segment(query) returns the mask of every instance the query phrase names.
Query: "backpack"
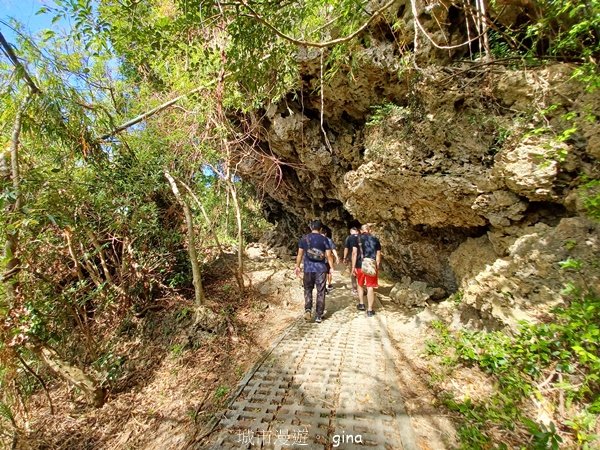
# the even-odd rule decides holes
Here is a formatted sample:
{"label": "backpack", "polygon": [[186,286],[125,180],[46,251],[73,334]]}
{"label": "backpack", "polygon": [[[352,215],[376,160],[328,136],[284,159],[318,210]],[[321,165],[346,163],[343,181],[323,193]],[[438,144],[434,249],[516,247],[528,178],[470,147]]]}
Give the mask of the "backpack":
{"label": "backpack", "polygon": [[317,262],[325,262],[326,258],[325,251],[322,250],[314,247],[310,247],[310,241],[307,234],[307,236],[304,237],[307,243],[307,248],[306,253],[307,257],[310,261]]}
{"label": "backpack", "polygon": [[376,260],[372,258],[366,258],[363,253],[362,246],[362,240],[359,236],[358,241],[362,261],[361,266],[362,272],[366,275],[371,276],[375,276],[377,273],[377,269]]}

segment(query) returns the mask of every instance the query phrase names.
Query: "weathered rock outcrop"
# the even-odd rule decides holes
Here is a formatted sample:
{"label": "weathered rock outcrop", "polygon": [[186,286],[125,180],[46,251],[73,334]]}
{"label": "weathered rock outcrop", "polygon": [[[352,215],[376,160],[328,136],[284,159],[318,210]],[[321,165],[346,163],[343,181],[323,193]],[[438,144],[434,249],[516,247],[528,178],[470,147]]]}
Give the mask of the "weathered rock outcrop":
{"label": "weathered rock outcrop", "polygon": [[[319,75],[320,52],[307,50],[300,57],[303,84],[278,104],[272,104],[261,117],[258,137],[265,151],[264,156],[240,162],[242,173],[262,186],[278,213],[270,220],[296,224],[298,229],[286,225],[285,235],[293,242],[309,218],[319,217],[334,229],[334,238],[341,243],[350,222],[371,222],[382,242],[386,268],[397,277],[404,276],[450,292],[463,288],[465,302],[489,317],[510,321],[504,306],[522,311],[525,302],[544,303],[558,294],[564,279],[552,272],[560,260],[555,248],[550,262],[543,260],[545,242],[563,236],[570,220],[581,221],[582,203],[573,197],[582,176],[598,177],[600,93],[587,93],[584,86],[572,80],[572,65],[556,64],[522,71],[496,66],[483,67],[467,63],[443,67],[438,64],[458,55],[422,47],[417,60],[422,69],[404,66],[399,38],[404,43],[414,40],[407,4],[399,1],[396,17],[408,20],[395,37],[374,25],[368,40],[354,52],[355,68],[339,68],[335,75],[323,81]],[[576,233],[580,248],[594,249],[597,243]],[[436,16],[444,13],[435,8],[419,16],[425,25]],[[522,304],[506,301],[508,285]],[[492,279],[505,280],[507,288],[495,287]],[[263,174],[277,172],[278,176],[264,180]],[[553,283],[544,282],[546,276],[555,277]],[[525,276],[537,267],[536,277]],[[318,91],[323,90],[323,105]]]}
{"label": "weathered rock outcrop", "polygon": [[[455,273],[461,274],[462,301],[464,306],[477,309],[481,320],[477,325],[500,326],[507,324],[516,327],[519,320],[537,320],[563,301],[563,294],[573,295],[569,290],[569,285],[577,285],[581,288],[600,290],[600,225],[581,217],[563,218],[555,228],[540,222],[533,226],[521,229],[519,237],[514,236],[505,256],[498,258],[487,236],[481,237],[476,247],[469,241],[462,244],[451,257],[451,264]],[[460,256],[477,254],[476,259]],[[494,240],[494,233],[490,231],[490,237]]]}

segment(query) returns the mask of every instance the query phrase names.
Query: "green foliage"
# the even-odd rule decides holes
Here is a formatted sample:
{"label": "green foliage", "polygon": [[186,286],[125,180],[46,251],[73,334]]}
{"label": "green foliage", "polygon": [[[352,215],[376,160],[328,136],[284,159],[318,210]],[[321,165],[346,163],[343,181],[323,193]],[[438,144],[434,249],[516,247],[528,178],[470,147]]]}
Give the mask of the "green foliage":
{"label": "green foliage", "polygon": [[600,180],[594,179],[595,180],[590,180],[584,183],[581,190],[581,195],[583,199],[583,203],[588,215],[596,221],[600,221]]}
{"label": "green foliage", "polygon": [[[533,448],[560,448],[561,439],[553,423],[548,427],[529,418],[524,411],[523,403],[532,395],[541,395],[539,384],[551,370],[560,375],[562,381],[554,380],[554,390],[560,390],[568,404],[577,404],[582,411],[580,418],[565,423],[580,443],[592,442],[596,437],[591,434],[600,412],[598,394],[600,388],[600,297],[592,291],[582,296],[580,290],[575,290],[580,296],[571,300],[566,306],[556,309],[552,320],[538,324],[522,324],[514,335],[499,330],[495,332],[461,331],[452,334],[442,323],[435,322],[431,325],[437,332],[437,337],[427,343],[428,354],[445,357],[447,366],[454,366],[458,363],[477,366],[498,381],[498,391],[486,402],[474,405],[469,399],[460,401],[446,396],[442,399],[447,407],[459,413],[465,422],[459,433],[465,448],[482,448],[489,444],[492,438],[488,430],[496,426],[509,431],[515,427],[528,430],[533,442]],[[561,266],[566,270],[578,270],[581,266],[580,262],[568,258]]]}
{"label": "green foliage", "polygon": [[[522,63],[531,63],[534,58],[546,57],[569,61],[577,61],[578,65],[573,72],[573,77],[581,81],[590,92],[600,87],[600,74],[597,61],[600,54],[600,0],[581,1],[577,0],[542,0],[536,3],[535,11],[529,11],[529,21],[503,31],[495,29],[489,33],[489,42],[492,55],[498,58],[511,58],[520,59]],[[492,8],[499,12],[503,7],[500,2],[492,2]]]}
{"label": "green foliage", "polygon": [[458,413],[462,416],[466,418],[465,422],[460,424],[457,430],[459,438],[462,444],[461,448],[466,450],[471,449],[481,449],[489,447],[491,443],[491,438],[485,434],[485,420],[486,422],[485,412],[471,402],[470,398],[463,401],[458,401],[447,394],[441,397],[443,405],[450,410]]}
{"label": "green foliage", "polygon": [[[594,434],[597,420],[600,413],[600,409],[596,408],[593,405],[588,408],[588,410],[576,415],[571,419],[564,421],[576,434],[577,438],[577,442],[582,449],[592,449],[591,444],[598,441],[600,437],[599,435]],[[597,397],[595,404],[600,402],[599,398]]]}
{"label": "green foliage", "polygon": [[495,130],[493,143],[490,147],[490,153],[495,154],[500,151],[507,140],[509,139],[513,132],[513,130],[505,127],[501,127]]}
{"label": "green foliage", "polygon": [[11,424],[14,423],[14,416],[11,408],[5,403],[1,401],[0,402],[0,417],[10,422]]}
{"label": "green foliage", "polygon": [[123,372],[123,366],[125,362],[125,357],[120,355],[116,355],[112,352],[108,352],[97,359],[93,365],[103,376],[104,380],[109,384],[115,383],[119,379]]}
{"label": "green foliage", "polygon": [[397,105],[393,103],[385,103],[381,105],[372,106],[371,108],[373,112],[366,123],[367,126],[376,126],[382,124],[388,117],[393,116],[398,116],[403,118],[407,118],[409,114],[409,110],[407,108]]}
{"label": "green foliage", "polygon": [[550,54],[563,55],[578,53],[585,55],[592,55],[598,51],[598,33],[600,29],[600,2],[593,0],[586,2],[580,2],[572,0],[565,0],[555,1],[547,0],[540,3],[542,14],[533,25],[529,26],[527,30],[528,36],[533,39],[532,49],[536,49],[536,44],[547,46],[547,50]]}
{"label": "green foliage", "polygon": [[214,397],[218,400],[222,400],[226,397],[230,390],[228,386],[219,385],[214,394]]}
{"label": "green foliage", "polygon": [[[152,17],[156,10],[145,4],[109,5],[103,1],[97,10],[95,2],[64,0],[45,10],[57,17],[74,15],[75,32],[65,36],[53,30],[44,32],[39,42],[24,36],[15,47],[44,94],[33,98],[23,120],[20,152],[22,210],[10,211],[16,197],[12,183],[0,180],[0,236],[18,230],[20,239],[19,256],[25,269],[18,274],[22,286],[15,306],[4,303],[4,285],[0,285],[0,360],[5,368],[0,375],[0,386],[15,386],[26,396],[40,384],[16,369],[13,346],[22,352],[31,338],[55,346],[73,363],[103,376],[100,381],[113,388],[125,371],[124,358],[106,350],[105,340],[119,317],[141,313],[161,299],[178,293],[189,295],[191,278],[182,210],[165,179],[165,169],[187,185],[200,198],[219,234],[232,244],[237,239],[235,224],[227,203],[227,192],[222,178],[203,176],[203,161],[222,166],[226,157],[217,147],[200,146],[198,137],[214,104],[201,96],[180,101],[181,110],[170,110],[154,120],[130,129],[128,134],[99,142],[96,137],[115,127],[119,123],[162,103],[174,91],[212,83],[222,66],[219,49],[188,41],[189,33],[192,17],[185,16],[187,31],[165,18]],[[0,94],[0,139],[3,151],[10,138],[11,127],[27,87],[13,75],[13,68],[2,60],[0,64],[0,82],[4,88]],[[266,225],[255,191],[239,178],[235,178],[247,240],[258,237]],[[208,225],[199,209],[193,205],[200,261],[209,261],[215,255]],[[156,34],[140,29],[140,17],[155,28]],[[118,70],[114,52],[120,51],[124,66]],[[109,41],[105,14],[112,11]],[[133,327],[125,322],[117,330],[127,334]],[[184,347],[173,346],[172,354],[179,357]],[[183,309],[178,319],[185,320]],[[1,273],[7,261],[1,261]]]}
{"label": "green foliage", "polygon": [[492,55],[496,58],[508,58],[521,56],[518,51],[515,50],[505,38],[503,35],[492,29],[489,33],[488,37],[490,48]]}
{"label": "green foliage", "polygon": [[577,260],[569,257],[567,260],[559,262],[559,266],[563,269],[569,269],[577,271],[581,269],[583,264],[580,260]]}
{"label": "green foliage", "polygon": [[460,290],[452,294],[448,300],[453,302],[456,306],[457,305],[461,304],[463,297],[464,293]]}
{"label": "green foliage", "polygon": [[176,343],[171,346],[171,353],[174,358],[176,358],[180,357],[183,353],[185,349],[185,345],[180,343]]}
{"label": "green foliage", "polygon": [[531,448],[535,450],[558,450],[563,440],[557,433],[554,423],[552,423],[548,426],[538,423],[524,417],[523,422],[527,427],[533,438],[532,446]]}

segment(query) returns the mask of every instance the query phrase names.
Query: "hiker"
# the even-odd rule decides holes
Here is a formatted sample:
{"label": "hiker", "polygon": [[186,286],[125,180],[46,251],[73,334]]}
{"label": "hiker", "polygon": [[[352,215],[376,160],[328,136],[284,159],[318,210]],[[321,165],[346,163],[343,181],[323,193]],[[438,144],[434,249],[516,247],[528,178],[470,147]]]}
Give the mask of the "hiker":
{"label": "hiker", "polygon": [[[339,264],[339,257],[337,251],[336,246],[331,237],[331,230],[328,226],[324,226],[321,230],[321,235],[327,238],[331,248],[334,259],[335,264]],[[330,267],[328,262],[327,264],[327,280],[326,293],[330,293],[333,289],[332,282],[333,274]]]}
{"label": "hiker", "polygon": [[350,235],[348,235],[345,241],[344,245],[343,262],[349,266],[352,288],[352,294],[357,296],[357,282],[353,266],[351,266],[352,258],[352,249],[355,243],[358,238],[359,231],[357,227],[351,227],[350,230]]}
{"label": "hiker", "polygon": [[322,224],[320,220],[313,220],[310,224],[310,228],[311,232],[300,239],[298,243],[298,250],[295,269],[296,276],[300,277],[300,266],[303,262],[304,274],[303,281],[305,301],[305,312],[304,317],[306,321],[311,321],[313,298],[313,290],[316,286],[316,303],[315,322],[320,323],[323,318],[325,306],[325,299],[326,279],[328,271],[326,262],[329,262],[331,272],[333,265],[333,258],[330,244],[326,237],[321,235]]}
{"label": "hiker", "polygon": [[373,308],[375,297],[374,289],[378,287],[378,275],[381,259],[381,245],[379,240],[374,236],[370,234],[370,226],[366,224],[361,227],[361,234],[357,236],[356,242],[354,244],[352,254],[352,267],[357,279],[359,303],[356,308],[361,311],[365,311],[363,286],[367,287],[367,302],[368,300],[367,316],[371,317],[375,314]]}

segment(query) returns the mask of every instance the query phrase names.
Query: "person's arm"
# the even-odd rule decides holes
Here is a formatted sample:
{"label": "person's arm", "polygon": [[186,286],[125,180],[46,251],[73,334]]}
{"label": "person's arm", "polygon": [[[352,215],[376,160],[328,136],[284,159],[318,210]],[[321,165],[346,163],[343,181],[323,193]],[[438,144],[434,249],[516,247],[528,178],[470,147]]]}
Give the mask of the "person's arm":
{"label": "person's arm", "polygon": [[329,263],[330,269],[330,273],[333,273],[334,263],[332,251],[331,249],[327,249],[326,252],[326,256]]}
{"label": "person's arm", "polygon": [[298,278],[300,275],[300,266],[302,262],[304,251],[301,247],[300,249],[299,247],[296,259],[295,273]]}
{"label": "person's arm", "polygon": [[381,260],[381,251],[379,250],[377,250],[376,255],[376,265],[378,271],[380,266]]}
{"label": "person's arm", "polygon": [[338,264],[339,264],[339,257],[336,249],[332,249],[333,255],[335,259],[335,263]]}
{"label": "person's arm", "polygon": [[344,243],[343,262],[344,263],[346,264],[350,262],[351,254],[349,255],[350,252],[348,251],[351,249],[349,239],[350,241],[350,237],[347,237]]}
{"label": "person's arm", "polygon": [[356,264],[358,253],[358,249],[357,247],[353,247],[352,252],[352,273],[355,274],[356,272]]}

